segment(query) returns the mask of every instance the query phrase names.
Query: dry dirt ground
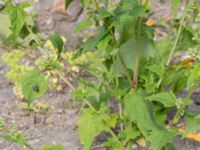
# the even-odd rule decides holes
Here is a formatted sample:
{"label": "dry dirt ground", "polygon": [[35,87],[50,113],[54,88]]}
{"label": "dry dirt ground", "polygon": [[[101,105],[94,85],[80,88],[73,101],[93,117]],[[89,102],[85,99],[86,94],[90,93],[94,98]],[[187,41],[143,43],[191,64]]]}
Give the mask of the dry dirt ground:
{"label": "dry dirt ground", "polygon": [[[64,92],[60,93],[50,92],[38,101],[45,101],[50,103],[50,107],[47,113],[41,114],[36,114],[34,113],[29,116],[26,116],[19,107],[20,105],[20,101],[16,99],[12,91],[12,85],[5,79],[5,73],[9,70],[5,63],[2,62],[0,57],[0,116],[4,118],[7,124],[12,124],[14,128],[18,129],[22,133],[26,134],[29,144],[33,146],[35,150],[40,150],[42,144],[60,144],[65,146],[66,150],[82,150],[83,148],[79,141],[77,133],[77,128],[75,124],[76,120],[79,115],[79,110],[75,108],[72,109],[67,106],[71,101],[72,98],[70,94],[70,91],[67,87]],[[76,21],[66,20],[65,16],[59,16],[62,18],[58,19],[57,14],[52,14],[51,9],[51,5],[54,0],[41,0],[36,4],[35,9],[39,13],[38,17],[37,24],[41,32],[46,34],[54,30],[58,31],[64,35],[68,40],[72,47],[78,44],[74,38],[76,35],[74,37],[72,30],[80,21],[84,19],[83,15],[79,16]],[[185,140],[181,140],[178,137],[175,141],[178,150],[199,150],[200,144],[192,141]],[[170,15],[169,6],[170,6],[168,0],[164,5],[160,5],[157,0],[153,0],[153,5],[155,12],[154,17],[161,17],[165,16]],[[0,150],[25,150],[16,144],[7,142],[1,139],[0,140]],[[195,104],[190,108],[196,112],[196,113],[200,113],[200,106]],[[193,97],[199,102],[200,100],[200,94],[196,93]],[[71,13],[76,16],[77,15],[75,12],[80,11],[80,7],[72,9],[75,13]],[[1,56],[6,50],[0,49]],[[137,146],[132,149],[139,149]]]}

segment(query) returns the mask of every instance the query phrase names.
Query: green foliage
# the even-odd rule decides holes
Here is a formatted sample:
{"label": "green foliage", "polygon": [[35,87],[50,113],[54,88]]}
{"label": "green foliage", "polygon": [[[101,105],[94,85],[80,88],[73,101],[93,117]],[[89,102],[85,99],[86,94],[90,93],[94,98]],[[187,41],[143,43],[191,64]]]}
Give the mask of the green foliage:
{"label": "green foliage", "polygon": [[30,149],[31,150],[33,150],[31,146],[27,144],[27,140],[25,136],[24,135],[20,133],[16,130],[10,125],[9,126],[5,126],[3,119],[4,118],[0,118],[0,138],[2,138],[7,141],[16,143],[22,146],[24,146]]}
{"label": "green foliage", "polygon": [[125,98],[124,100],[125,102],[124,112],[126,117],[131,121],[135,122],[139,128],[140,129],[144,132],[148,132],[146,131],[157,129],[157,127],[156,123],[153,118],[153,115],[150,109],[150,105],[148,105],[147,101],[146,101],[138,94],[134,91],[131,91]]}
{"label": "green foliage", "polygon": [[15,44],[16,42],[16,41],[24,25],[25,25],[28,14],[25,12],[22,6],[15,6],[10,4],[9,7],[8,5],[4,11],[9,17],[10,20],[12,33],[10,37],[13,41]]}
{"label": "green foliage", "polygon": [[177,135],[177,131],[175,131],[171,129],[169,130],[156,130],[152,131],[148,137],[147,138],[150,142],[151,144],[150,149],[155,150],[160,150],[164,147],[169,143],[172,143],[173,138]]}
{"label": "green foliage", "polygon": [[195,86],[195,88],[198,84],[200,77],[200,66],[198,65],[196,66],[192,69],[191,70],[189,76],[189,78],[187,80],[187,89],[189,89]]}
{"label": "green foliage", "polygon": [[[96,25],[100,32],[91,40],[87,41],[81,48],[84,56],[85,51],[94,51],[94,58],[99,61],[98,65],[90,58],[88,62],[81,64],[80,68],[90,73],[90,75],[95,77],[96,83],[79,78],[79,86],[74,92],[76,99],[84,99],[89,108],[83,109],[83,114],[81,117],[82,125],[79,121],[79,130],[83,132],[80,137],[84,144],[88,142],[87,149],[91,148],[91,145],[94,138],[103,131],[109,132],[101,121],[103,115],[98,112],[102,103],[109,103],[111,99],[121,106],[122,112],[118,109],[119,117],[115,125],[122,126],[123,130],[117,130],[116,135],[112,135],[103,145],[112,149],[131,149],[127,146],[131,143],[135,142],[138,137],[144,137],[149,144],[151,149],[155,150],[166,149],[175,149],[172,143],[175,136],[181,134],[171,126],[177,123],[185,110],[189,111],[186,106],[192,104],[188,96],[186,99],[178,98],[175,93],[182,92],[187,86],[188,92],[199,85],[198,79],[199,79],[197,63],[190,67],[179,64],[171,64],[175,50],[187,49],[196,45],[197,41],[193,39],[194,33],[189,25],[185,26],[180,21],[179,31],[180,33],[171,52],[169,50],[173,42],[171,37],[163,39],[159,41],[155,41],[153,28],[148,26],[141,21],[148,15],[146,13],[148,6],[145,2],[142,6],[138,1],[123,0],[111,10],[109,6],[104,8],[99,6],[98,2],[93,4],[96,8],[97,12],[97,16],[91,15],[89,16],[96,21]],[[91,120],[95,113],[95,119],[99,119],[99,126],[95,125],[94,129],[100,129],[95,131],[91,128],[87,128],[86,120]],[[166,112],[169,112],[171,108],[179,109],[169,124],[165,124],[167,117]],[[178,0],[172,2],[174,12],[178,11],[180,1]],[[187,125],[191,129],[195,129],[197,122],[192,122],[187,117],[187,121],[192,123]],[[89,140],[89,136],[85,132],[87,131],[93,133]],[[86,67],[86,64],[95,64],[94,67]],[[86,8],[94,11],[92,7],[88,4]],[[183,15],[183,19],[188,12],[187,8]],[[136,87],[130,85],[137,81]],[[98,24],[101,21],[103,21],[103,26]],[[87,27],[92,24],[87,24],[82,27]],[[107,68],[101,69],[98,68],[103,68],[102,63]],[[120,143],[122,144],[116,145],[113,143]],[[130,81],[132,75],[134,79]],[[135,75],[137,77],[135,82]]]}
{"label": "green foliage", "polygon": [[61,52],[63,51],[64,43],[63,39],[62,39],[58,33],[55,33],[51,35],[47,38],[52,42],[52,43],[55,49],[57,49],[58,53],[57,51],[58,58],[59,60]]}
{"label": "green foliage", "polygon": [[38,71],[34,70],[33,71],[27,72],[24,76],[20,78],[19,82],[22,88],[22,91],[24,96],[28,103],[30,103],[34,100],[41,97],[45,94],[48,89],[48,82],[44,75]]}
{"label": "green foliage", "polygon": [[[90,38],[81,45],[79,50],[66,53],[63,52],[64,46],[64,41],[62,37],[56,33],[49,36],[45,44],[36,36],[30,30],[27,34],[24,29],[30,29],[31,25],[27,23],[28,14],[24,11],[25,5],[17,6],[8,1],[8,5],[4,11],[9,17],[11,30],[10,37],[15,45],[19,37],[29,34],[33,36],[38,48],[44,53],[34,61],[38,68],[21,64],[27,53],[16,50],[3,55],[3,60],[8,64],[11,70],[6,76],[20,88],[29,107],[35,99],[42,97],[46,92],[50,84],[50,80],[52,73],[56,78],[60,78],[71,87],[75,98],[83,101],[82,110],[83,112],[77,122],[80,139],[84,146],[84,150],[89,150],[93,148],[95,138],[102,133],[106,133],[106,140],[100,144],[109,149],[122,150],[130,150],[133,143],[143,140],[150,149],[155,150],[175,149],[172,142],[176,135],[184,135],[187,137],[187,132],[194,132],[199,124],[199,117],[191,112],[187,106],[191,104],[190,96],[195,89],[199,86],[200,72],[198,55],[199,43],[199,23],[200,17],[199,9],[193,1],[188,1],[185,9],[180,18],[176,22],[173,20],[169,22],[164,20],[161,24],[169,31],[169,36],[157,41],[154,35],[156,26],[151,26],[145,23],[151,11],[148,2],[136,0],[122,0],[119,2],[98,1],[80,0],[87,12],[89,20],[82,22],[74,31],[79,32],[87,28],[96,26],[98,32],[95,36]],[[180,133],[176,126],[181,117],[185,119],[186,127],[184,133]],[[65,149],[60,145],[43,145],[41,150],[60,150]],[[73,77],[76,77],[78,84],[77,88],[70,84],[66,77],[73,71]],[[173,13],[176,13],[181,3],[181,0],[171,0]],[[192,57],[182,55],[178,55],[177,50],[181,51],[191,49],[194,51]],[[177,111],[169,121],[167,115],[172,109],[177,109]],[[180,97],[176,94],[184,90],[188,93],[185,98]],[[71,4],[72,0],[65,0],[65,9]],[[23,143],[24,139],[20,137],[17,142]],[[16,139],[8,139],[8,140],[16,142]],[[81,71],[80,75],[74,74]],[[0,120],[0,127],[3,125]],[[67,61],[67,68],[65,65]]]}
{"label": "green foliage", "polygon": [[180,5],[181,1],[179,0],[171,0],[172,9],[174,14],[176,13]]}
{"label": "green foliage", "polygon": [[165,106],[164,107],[168,108],[166,107],[172,107],[176,106],[176,97],[173,92],[163,92],[165,93],[160,93],[153,95],[149,98],[151,102],[152,101],[156,101],[161,103]]}
{"label": "green foliage", "polygon": [[65,9],[67,9],[73,0],[65,0]]}
{"label": "green foliage", "polygon": [[88,20],[81,22],[77,27],[76,25],[75,32],[79,32],[87,28],[88,28],[94,24],[89,20]]}
{"label": "green foliage", "polygon": [[65,150],[63,146],[59,145],[42,145],[42,150]]}

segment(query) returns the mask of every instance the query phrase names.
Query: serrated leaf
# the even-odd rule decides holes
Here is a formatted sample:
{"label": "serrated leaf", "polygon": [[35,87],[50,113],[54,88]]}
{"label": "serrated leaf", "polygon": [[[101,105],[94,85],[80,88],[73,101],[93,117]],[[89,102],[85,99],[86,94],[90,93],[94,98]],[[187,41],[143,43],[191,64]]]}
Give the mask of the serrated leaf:
{"label": "serrated leaf", "polygon": [[196,132],[197,128],[200,127],[200,117],[197,116],[191,113],[187,113],[185,116],[185,121],[186,125],[185,134],[189,133],[190,132]]}
{"label": "serrated leaf", "polygon": [[93,139],[103,131],[107,131],[108,129],[104,124],[102,121],[102,117],[98,114],[90,109],[85,109],[83,112],[82,116],[78,119],[77,124],[79,127],[79,131],[78,131],[81,142],[84,144],[84,150],[90,150],[91,146],[93,142]]}
{"label": "serrated leaf", "polygon": [[65,148],[63,146],[59,145],[48,145],[44,144],[46,145],[42,145],[42,150],[65,150]]}
{"label": "serrated leaf", "polygon": [[129,126],[124,129],[126,130],[122,130],[124,131],[119,134],[119,138],[125,141],[126,142],[130,141],[128,140],[133,140],[140,136],[141,134],[141,132],[137,129],[136,129],[131,126]]}
{"label": "serrated leaf", "polygon": [[60,55],[63,50],[64,44],[64,42],[58,33],[55,33],[51,35],[47,38],[52,42],[52,43],[54,47],[54,48],[58,50],[57,55],[58,53],[58,60],[60,57]]}
{"label": "serrated leaf", "polygon": [[89,20],[88,20],[81,22],[77,27],[76,25],[75,32],[79,32],[93,25],[93,22]]}
{"label": "serrated leaf", "polygon": [[171,130],[154,130],[149,134],[151,135],[147,136],[147,139],[150,143],[150,149],[153,150],[160,150],[169,143],[172,143],[173,138],[177,135],[177,131]]}
{"label": "serrated leaf", "polygon": [[143,132],[155,129],[157,129],[157,125],[149,108],[150,104],[149,106],[148,102],[143,99],[139,94],[134,91],[131,91],[124,99],[125,104],[124,113],[127,118],[131,121],[135,122],[141,130],[145,131]]}
{"label": "serrated leaf", "polygon": [[20,32],[26,21],[26,19],[28,15],[24,10],[23,8],[19,6],[14,6],[10,5],[5,8],[7,9],[4,9],[4,11],[7,15],[8,14],[10,20],[12,33],[13,41],[15,43]]}
{"label": "serrated leaf", "polygon": [[30,103],[34,100],[43,96],[44,96],[44,95],[48,89],[48,82],[44,75],[38,71],[34,70],[29,72],[28,72],[20,78],[19,82],[21,86],[23,94],[28,103]]}
{"label": "serrated leaf", "polygon": [[173,92],[162,92],[164,93],[159,93],[154,95],[149,98],[150,101],[155,101],[159,102],[165,106],[166,107],[172,107],[176,106],[176,97]]}
{"label": "serrated leaf", "polygon": [[164,66],[159,64],[154,64],[150,66],[147,66],[147,67],[150,71],[155,73],[156,74],[161,77],[164,75]]}

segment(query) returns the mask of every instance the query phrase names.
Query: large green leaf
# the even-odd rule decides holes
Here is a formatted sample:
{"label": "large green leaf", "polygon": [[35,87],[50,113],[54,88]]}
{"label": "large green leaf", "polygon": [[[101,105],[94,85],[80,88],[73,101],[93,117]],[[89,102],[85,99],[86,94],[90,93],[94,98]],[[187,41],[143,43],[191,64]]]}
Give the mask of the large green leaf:
{"label": "large green leaf", "polygon": [[45,94],[48,89],[48,82],[44,75],[38,71],[34,70],[32,71],[31,71],[22,76],[20,80],[19,79],[20,86],[21,84],[23,94],[28,103],[30,103],[34,100],[41,97]]}
{"label": "large green leaf", "polygon": [[176,136],[177,132],[177,131],[169,129],[170,130],[156,130],[152,131],[148,137],[147,138],[148,141],[150,141],[150,149],[153,150],[160,150],[169,143],[172,143],[173,138]]}
{"label": "large green leaf", "polygon": [[128,95],[124,98],[125,104],[124,113],[127,118],[131,121],[135,122],[141,130],[146,131],[153,130],[158,128],[156,123],[155,122],[152,114],[149,107],[150,107],[150,104],[142,98],[139,94],[134,91],[130,91]]}
{"label": "large green leaf", "polygon": [[[133,68],[137,51],[137,42],[135,38],[136,37],[132,37],[120,47],[120,52],[125,61],[126,67],[132,70],[135,68]],[[142,37],[142,40],[140,44],[141,46],[141,51],[139,52],[141,57],[153,57],[154,55],[155,49],[153,41],[149,39],[146,37]],[[120,62],[120,58],[118,57],[117,57],[114,65],[114,69],[116,73],[122,73],[123,71],[122,66]]]}
{"label": "large green leaf", "polygon": [[90,109],[85,109],[82,116],[78,119],[77,123],[79,127],[79,131],[78,131],[80,138],[81,141],[84,145],[84,150],[90,150],[90,148],[93,142],[93,139],[99,134],[103,131],[107,131],[108,129],[104,124],[102,121],[102,117],[98,114]]}
{"label": "large green leaf", "polygon": [[162,92],[164,93],[159,93],[154,95],[149,98],[150,101],[156,101],[162,104],[166,107],[172,107],[176,106],[176,97],[173,92]]}

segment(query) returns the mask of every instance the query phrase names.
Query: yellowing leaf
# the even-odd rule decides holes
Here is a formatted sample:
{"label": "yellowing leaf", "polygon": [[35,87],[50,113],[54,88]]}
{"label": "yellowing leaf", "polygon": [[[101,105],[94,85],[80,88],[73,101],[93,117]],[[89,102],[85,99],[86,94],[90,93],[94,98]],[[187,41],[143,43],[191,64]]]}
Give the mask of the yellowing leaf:
{"label": "yellowing leaf", "polygon": [[154,20],[153,19],[149,19],[145,22],[146,26],[150,27],[154,25]]}

